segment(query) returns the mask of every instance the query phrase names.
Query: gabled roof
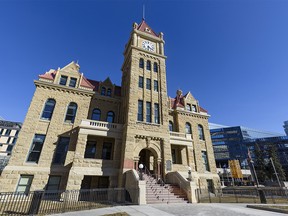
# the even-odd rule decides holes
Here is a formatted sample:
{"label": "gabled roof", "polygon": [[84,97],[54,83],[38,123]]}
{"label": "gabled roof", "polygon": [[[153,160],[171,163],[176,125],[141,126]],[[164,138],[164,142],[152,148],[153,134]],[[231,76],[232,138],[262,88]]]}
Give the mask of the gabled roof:
{"label": "gabled roof", "polygon": [[148,34],[152,35],[156,37],[158,37],[158,36],[150,27],[145,21],[143,18],[142,21],[139,25],[137,29],[138,30]]}
{"label": "gabled roof", "polygon": [[55,76],[57,71],[55,70],[51,70],[53,69],[50,70],[44,74],[40,75],[39,74],[39,78],[47,79],[50,80],[54,80]]}
{"label": "gabled roof", "polygon": [[84,76],[82,76],[82,80],[81,81],[80,86],[83,87],[89,88],[94,90],[95,86],[88,81]]}

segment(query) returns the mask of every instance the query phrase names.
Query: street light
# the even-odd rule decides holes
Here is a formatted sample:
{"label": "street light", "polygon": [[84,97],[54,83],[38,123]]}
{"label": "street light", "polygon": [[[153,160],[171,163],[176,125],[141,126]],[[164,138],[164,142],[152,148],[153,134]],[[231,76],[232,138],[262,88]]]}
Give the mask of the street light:
{"label": "street light", "polygon": [[191,170],[192,170],[190,166],[188,168],[188,180],[191,181],[192,181],[192,179]]}
{"label": "street light", "polygon": [[140,174],[139,178],[140,176],[140,180],[143,180],[143,171],[144,165],[143,164],[139,164]]}

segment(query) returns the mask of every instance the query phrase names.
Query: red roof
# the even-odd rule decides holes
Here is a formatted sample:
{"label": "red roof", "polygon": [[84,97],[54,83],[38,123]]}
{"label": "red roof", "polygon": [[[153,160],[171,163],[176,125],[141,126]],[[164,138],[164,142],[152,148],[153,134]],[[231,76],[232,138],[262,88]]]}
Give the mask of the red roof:
{"label": "red roof", "polygon": [[201,107],[200,106],[200,111],[203,112],[208,113],[208,111]]}
{"label": "red roof", "polygon": [[54,79],[57,71],[55,69],[53,72],[49,72],[51,71],[44,73],[46,74],[39,75],[39,78],[47,79],[51,80],[55,80]]}
{"label": "red roof", "polygon": [[92,90],[97,91],[99,90],[99,86],[100,82],[95,80],[88,79],[88,80],[94,87],[95,88]]}
{"label": "red roof", "polygon": [[139,25],[137,29],[137,30],[141,31],[145,33],[147,33],[154,36],[158,37],[158,36],[148,25],[145,21],[144,18],[141,23]]}
{"label": "red roof", "polygon": [[81,81],[80,86],[93,89],[94,91],[95,86],[90,83],[84,76],[82,76],[82,80]]}

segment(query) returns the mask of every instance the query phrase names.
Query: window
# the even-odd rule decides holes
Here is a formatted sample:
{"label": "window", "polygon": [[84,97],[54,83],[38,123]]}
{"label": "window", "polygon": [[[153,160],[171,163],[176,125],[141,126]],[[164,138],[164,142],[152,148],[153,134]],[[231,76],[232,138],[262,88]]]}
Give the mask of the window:
{"label": "window", "polygon": [[6,150],[6,151],[11,153],[13,148],[13,145],[8,145],[7,149]]}
{"label": "window", "polygon": [[173,122],[171,121],[169,121],[169,131],[173,132],[172,131],[174,130],[173,126]]}
{"label": "window", "polygon": [[66,157],[68,150],[70,139],[69,137],[60,137],[58,141],[58,142],[55,153],[53,161],[53,164],[59,164],[64,165]]}
{"label": "window", "polygon": [[154,80],[154,91],[158,92],[158,81],[156,80]]}
{"label": "window", "polygon": [[106,121],[110,123],[113,123],[114,122],[114,118],[115,116],[114,112],[110,111],[107,113],[107,120]]}
{"label": "window", "polygon": [[154,119],[156,124],[160,124],[159,108],[159,104],[158,103],[154,103]]}
{"label": "window", "polygon": [[66,86],[67,81],[68,77],[67,76],[63,76],[63,74],[60,78],[60,80],[59,84],[62,85]]}
{"label": "window", "polygon": [[155,61],[153,65],[153,70],[154,72],[158,72],[158,65]]}
{"label": "window", "polygon": [[146,102],[146,122],[151,122],[151,102]]}
{"label": "window", "polygon": [[70,78],[69,88],[70,87],[75,87],[77,82],[77,79],[75,78]]}
{"label": "window", "polygon": [[151,90],[151,79],[147,78],[146,79],[146,89]]}
{"label": "window", "polygon": [[21,175],[20,177],[16,191],[18,193],[28,194],[32,183],[33,177],[33,175]]}
{"label": "window", "polygon": [[2,135],[4,130],[3,127],[0,131],[0,135]]}
{"label": "window", "polygon": [[139,121],[143,121],[143,101],[142,100],[138,100],[138,107],[137,120]]}
{"label": "window", "polygon": [[191,104],[186,104],[186,109],[187,111],[191,111]]}
{"label": "window", "polygon": [[5,135],[8,136],[10,135],[11,131],[11,129],[6,129]]}
{"label": "window", "polygon": [[100,121],[101,116],[101,112],[100,109],[94,109],[92,113],[92,120]]}
{"label": "window", "polygon": [[45,104],[43,112],[42,111],[41,119],[50,120],[51,120],[54,109],[56,103],[54,99],[48,99]]}
{"label": "window", "polygon": [[197,112],[196,106],[194,105],[192,105],[192,110],[193,112]]}
{"label": "window", "polygon": [[190,123],[186,123],[185,126],[185,130],[186,134],[192,134],[192,130],[191,125]]}
{"label": "window", "polygon": [[175,149],[171,149],[172,159],[172,163],[175,164],[176,164],[176,150]]}
{"label": "window", "polygon": [[106,95],[106,89],[107,88],[103,87],[101,89],[101,95]]}
{"label": "window", "polygon": [[17,139],[18,138],[14,138],[12,142],[12,144],[15,144]]}
{"label": "window", "polygon": [[6,143],[9,144],[11,140],[11,137],[8,137],[8,139]]}
{"label": "window", "polygon": [[46,136],[44,135],[39,134],[35,134],[32,144],[30,148],[27,160],[27,162],[33,162],[38,163],[42,149],[44,141]]}
{"label": "window", "polygon": [[176,145],[171,145],[171,149],[172,163],[175,164],[182,164],[182,160],[181,151],[184,149]]}
{"label": "window", "polygon": [[85,158],[96,158],[96,143],[97,145],[96,141],[87,141],[86,146],[84,157]]}
{"label": "window", "polygon": [[201,140],[205,140],[203,126],[202,125],[198,125],[198,129],[199,139]]}
{"label": "window", "polygon": [[146,69],[151,71],[151,61],[148,60],[147,62]]}
{"label": "window", "polygon": [[108,160],[112,159],[112,143],[104,142],[103,144],[102,155],[102,159],[104,159]]}
{"label": "window", "polygon": [[46,188],[47,191],[55,191],[59,190],[60,183],[61,177],[62,176],[49,176],[49,178]]}
{"label": "window", "polygon": [[144,79],[143,81],[144,78],[141,76],[139,76],[139,80],[138,85],[139,88],[143,88],[143,83]]}
{"label": "window", "polygon": [[107,91],[107,96],[111,97],[112,93],[112,91],[109,87]]}
{"label": "window", "polygon": [[141,58],[140,57],[139,64],[139,68],[144,68],[144,60]]}
{"label": "window", "polygon": [[65,119],[65,122],[74,123],[75,118],[77,110],[77,104],[73,102],[71,102],[68,107]]}
{"label": "window", "polygon": [[206,151],[202,151],[202,158],[205,171],[210,171],[209,166],[207,155],[207,152]]}
{"label": "window", "polygon": [[[17,130],[14,136],[17,137],[19,133],[19,130]],[[0,134],[1,136],[1,132]]]}

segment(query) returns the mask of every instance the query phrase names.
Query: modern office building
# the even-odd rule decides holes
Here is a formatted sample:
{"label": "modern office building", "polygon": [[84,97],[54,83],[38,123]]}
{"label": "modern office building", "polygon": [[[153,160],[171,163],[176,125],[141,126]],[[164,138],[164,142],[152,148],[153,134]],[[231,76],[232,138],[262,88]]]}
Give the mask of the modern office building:
{"label": "modern office building", "polygon": [[284,130],[285,132],[288,137],[288,121],[284,121],[284,126],[283,124]]}
{"label": "modern office building", "polygon": [[3,120],[0,120],[0,156],[7,156],[11,155],[13,147],[14,147],[18,137],[18,134],[22,126],[22,123],[16,122],[7,121]]}
{"label": "modern office building", "polygon": [[16,122],[6,121],[2,118],[1,117],[0,124],[0,174],[4,168],[7,164],[10,158],[10,156],[15,145],[18,137],[19,132],[22,126],[22,123]]}
{"label": "modern office building", "polygon": [[209,123],[211,137],[213,145],[214,153],[217,167],[228,167],[228,161],[238,159],[242,168],[248,168],[247,159],[247,143],[252,143],[256,140],[265,138],[278,137],[282,137],[284,134],[277,133],[258,130],[245,127],[241,126],[237,126],[233,127],[218,125]]}
{"label": "modern office building", "polygon": [[[176,96],[172,98],[167,97],[166,61],[163,33],[156,34],[143,19],[140,24],[134,23],[128,42],[125,47],[122,69],[122,86],[114,85],[109,78],[102,82],[86,78],[80,70],[80,66],[73,62],[60,69],[52,69],[39,76],[39,80],[34,81],[36,89],[28,111],[15,149],[8,166],[3,171],[5,177],[0,178],[1,191],[15,191],[24,193],[30,190],[49,189],[65,189],[70,190],[123,187],[128,188],[139,183],[137,171],[139,163],[143,165],[145,170],[158,178],[178,184],[187,185],[194,188],[208,188],[220,186],[219,176],[217,174],[212,144],[208,124],[209,115],[206,110],[199,106],[197,101],[190,92],[184,95],[178,90]],[[188,177],[191,181],[186,184],[188,171],[193,173]]]}

